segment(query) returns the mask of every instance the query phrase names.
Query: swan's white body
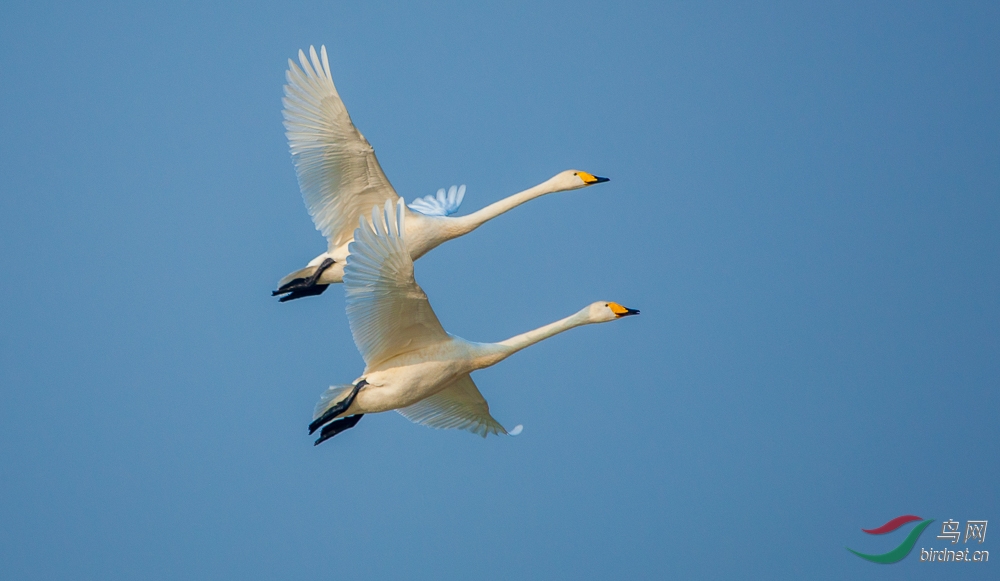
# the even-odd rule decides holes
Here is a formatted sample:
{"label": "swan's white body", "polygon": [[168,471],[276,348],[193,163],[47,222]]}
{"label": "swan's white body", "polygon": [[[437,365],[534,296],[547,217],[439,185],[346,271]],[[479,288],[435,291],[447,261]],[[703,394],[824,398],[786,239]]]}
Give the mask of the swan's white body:
{"label": "swan's white body", "polygon": [[[498,343],[474,343],[446,333],[434,313],[425,294],[415,281],[407,237],[411,231],[405,224],[411,217],[400,199],[394,206],[387,201],[382,212],[376,207],[370,224],[362,218],[351,246],[344,277],[348,317],[353,337],[366,363],[365,371],[354,383],[366,382],[346,409],[325,421],[363,414],[395,410],[415,422],[439,428],[462,428],[484,436],[490,433],[508,433],[490,414],[488,405],[469,375],[472,371],[494,365],[520,350],[563,331],[582,325],[613,320],[637,312],[609,302],[597,302],[564,319]],[[314,418],[319,418],[347,397],[355,385],[330,387],[317,405]]]}
{"label": "swan's white body", "polygon": [[[310,277],[325,260],[332,259],[334,263],[323,270],[315,282],[323,285],[342,282],[345,263],[354,229],[360,216],[387,200],[395,203],[399,198],[381,168],[370,144],[354,125],[333,83],[325,47],[321,47],[320,55],[310,46],[310,58],[299,51],[300,67],[290,60],[283,102],[286,132],[304,200],[316,226],[328,240],[328,249],[308,263],[307,267],[286,276],[279,283],[279,287],[291,281]],[[581,171],[567,170],[540,184],[488,206],[467,216],[451,217],[461,203],[465,188],[452,188],[446,197],[441,189],[437,197],[427,196],[416,200],[403,210],[407,215],[407,246],[411,259],[416,260],[443,242],[470,232],[489,220],[525,202],[545,194],[581,188],[607,180]]]}

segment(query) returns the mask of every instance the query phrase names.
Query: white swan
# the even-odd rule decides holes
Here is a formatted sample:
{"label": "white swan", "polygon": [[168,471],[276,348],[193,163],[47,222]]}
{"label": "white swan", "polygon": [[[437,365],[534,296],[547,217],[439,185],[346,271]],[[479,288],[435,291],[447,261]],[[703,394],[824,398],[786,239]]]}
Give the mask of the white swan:
{"label": "white swan", "polygon": [[344,276],[348,319],[354,340],[366,363],[365,372],[350,385],[332,386],[324,393],[316,407],[310,433],[322,428],[317,444],[355,425],[364,414],[396,410],[412,421],[432,427],[465,429],[483,436],[508,432],[490,415],[488,405],[469,375],[472,371],[494,365],[520,350],[563,331],[586,324],[610,321],[639,313],[612,302],[597,302],[564,319],[497,343],[470,342],[445,332],[433,311],[425,294],[415,282],[405,223],[410,217],[401,199],[394,205],[388,200],[382,210],[374,207],[371,225],[362,217],[351,244]]}
{"label": "white swan", "polygon": [[[284,277],[273,295],[283,295],[281,301],[320,294],[332,283],[341,283],[349,244],[359,216],[388,199],[394,202],[399,198],[379,165],[372,147],[354,125],[332,81],[325,45],[319,54],[310,46],[310,60],[299,50],[300,67],[289,59],[283,111],[289,144],[305,204],[316,226],[328,240],[328,249],[301,269]],[[461,203],[465,190],[464,186],[416,200],[406,209],[408,250],[413,261],[446,241],[470,232],[489,220],[529,200],[545,194],[581,188],[609,180],[581,171],[567,170],[536,186],[488,206],[467,216],[451,217]]]}

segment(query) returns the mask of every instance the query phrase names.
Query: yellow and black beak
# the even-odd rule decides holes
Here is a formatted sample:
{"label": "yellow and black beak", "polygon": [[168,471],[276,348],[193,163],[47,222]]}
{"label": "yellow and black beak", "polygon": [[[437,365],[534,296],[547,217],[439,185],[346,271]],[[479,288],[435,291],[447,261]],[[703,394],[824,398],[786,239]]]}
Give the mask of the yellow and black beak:
{"label": "yellow and black beak", "polygon": [[585,184],[589,185],[606,182],[610,181],[609,178],[595,176],[586,172],[578,172],[577,175],[583,180]]}
{"label": "yellow and black beak", "polygon": [[637,315],[641,312],[635,309],[631,309],[623,306],[616,303],[609,303],[609,307],[618,319],[627,316],[633,315]]}
{"label": "yellow and black beak", "polygon": [[619,318],[627,316],[636,315],[640,314],[640,311],[635,309],[626,308],[626,312],[622,314],[618,314]]}

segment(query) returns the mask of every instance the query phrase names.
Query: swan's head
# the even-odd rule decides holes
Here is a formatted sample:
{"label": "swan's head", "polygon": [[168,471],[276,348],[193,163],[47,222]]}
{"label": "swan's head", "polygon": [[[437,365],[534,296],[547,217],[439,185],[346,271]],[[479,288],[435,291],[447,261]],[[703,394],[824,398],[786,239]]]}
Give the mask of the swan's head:
{"label": "swan's head", "polygon": [[589,307],[589,317],[592,322],[606,322],[632,315],[640,314],[640,310],[631,309],[614,302],[601,301],[593,303]]}
{"label": "swan's head", "polygon": [[609,178],[599,177],[583,171],[575,170],[566,170],[556,175],[550,180],[557,191],[561,191],[577,189],[589,186],[595,184],[610,181]]}

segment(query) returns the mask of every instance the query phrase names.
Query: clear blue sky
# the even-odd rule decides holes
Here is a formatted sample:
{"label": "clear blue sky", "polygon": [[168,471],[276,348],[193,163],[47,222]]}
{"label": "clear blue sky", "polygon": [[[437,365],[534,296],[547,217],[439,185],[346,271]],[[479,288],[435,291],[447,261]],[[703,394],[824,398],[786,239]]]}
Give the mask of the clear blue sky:
{"label": "clear blue sky", "polygon": [[[418,9],[404,3],[68,3],[7,0],[0,8],[0,236],[4,295],[0,313],[0,572],[4,579],[736,579],[995,579],[1000,565],[1000,394],[1000,10],[995,3],[839,3],[835,6],[684,4],[439,3]],[[312,44],[327,44],[335,82],[398,192],[408,199],[465,182],[465,213],[573,167],[612,178],[611,183],[533,201],[418,261],[417,276],[447,330],[470,340],[496,341],[567,315],[598,299],[642,309],[642,316],[565,333],[474,376],[501,423],[526,426],[517,438],[489,438],[417,427],[396,414],[381,414],[315,449],[305,430],[315,401],[327,385],[352,381],[364,368],[346,324],[342,289],[280,306],[269,294],[277,280],[324,249],[301,201],[281,125],[280,101],[286,59]],[[994,519],[984,544],[998,563],[931,566],[912,555],[897,565],[873,565],[845,551],[888,552],[902,536],[871,537],[860,532],[904,513],[942,520]],[[916,546],[943,548],[934,523]]]}

